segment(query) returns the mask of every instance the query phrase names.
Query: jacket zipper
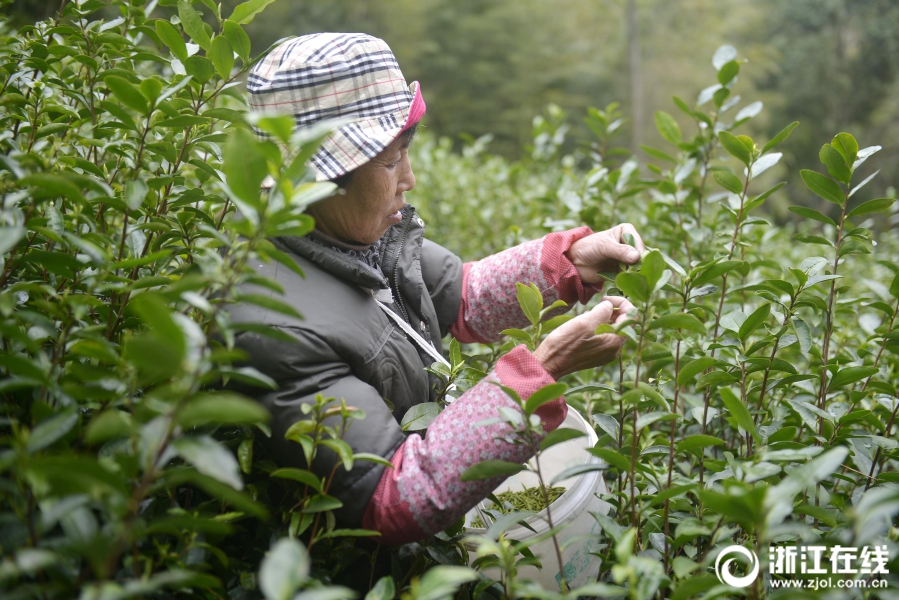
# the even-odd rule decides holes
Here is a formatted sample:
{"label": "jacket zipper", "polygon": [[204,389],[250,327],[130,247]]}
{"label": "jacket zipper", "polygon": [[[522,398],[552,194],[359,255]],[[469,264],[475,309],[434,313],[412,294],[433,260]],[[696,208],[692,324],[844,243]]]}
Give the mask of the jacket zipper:
{"label": "jacket zipper", "polygon": [[399,284],[398,265],[407,234],[411,223],[412,217],[410,216],[407,220],[400,238],[393,270],[394,286],[394,291],[396,302],[405,321],[411,324],[411,321],[405,308],[399,292]]}

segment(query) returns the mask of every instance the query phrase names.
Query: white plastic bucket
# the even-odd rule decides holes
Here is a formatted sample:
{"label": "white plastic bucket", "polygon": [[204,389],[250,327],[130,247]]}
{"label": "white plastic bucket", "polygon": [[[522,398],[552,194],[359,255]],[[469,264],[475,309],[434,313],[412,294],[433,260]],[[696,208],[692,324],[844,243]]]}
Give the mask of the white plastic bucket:
{"label": "white plastic bucket", "polygon": [[[556,536],[561,547],[570,539],[592,533],[589,539],[577,540],[567,546],[562,553],[565,576],[569,586],[573,588],[595,581],[601,560],[590,553],[598,548],[597,534],[600,528],[590,512],[608,514],[611,506],[597,497],[608,492],[601,471],[592,471],[555,484],[568,489],[550,506],[554,525],[566,524],[565,528]],[[555,445],[541,454],[540,462],[544,480],[548,484],[556,475],[569,468],[587,463],[602,464],[601,460],[585,451],[597,444],[598,438],[593,429],[577,411],[569,407],[567,416],[561,427],[583,431],[587,435]],[[552,537],[529,547],[543,566],[542,570],[529,565],[521,570],[517,576],[539,582],[546,590],[559,590],[561,578]],[[534,531],[519,526],[506,532],[506,537],[523,542],[549,530],[545,510],[525,520]],[[528,470],[509,477],[493,493],[538,486],[539,481],[536,475]],[[466,515],[466,531],[475,534],[483,534],[487,530],[469,525],[479,514],[477,506]],[[487,568],[485,574],[495,577],[500,575]],[[479,506],[483,509],[492,502],[484,500]],[[533,458],[529,464],[534,467]]]}

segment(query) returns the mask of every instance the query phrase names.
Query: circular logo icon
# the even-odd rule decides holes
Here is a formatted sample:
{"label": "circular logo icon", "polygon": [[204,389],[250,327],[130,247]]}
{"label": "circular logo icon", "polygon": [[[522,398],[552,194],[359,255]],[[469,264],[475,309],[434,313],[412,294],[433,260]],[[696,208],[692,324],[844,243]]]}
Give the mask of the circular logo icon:
{"label": "circular logo icon", "polygon": [[[718,556],[715,563],[715,572],[720,582],[727,585],[738,588],[746,587],[753,583],[758,577],[760,567],[758,558],[754,552],[742,546],[736,545],[732,545],[723,549]],[[734,575],[731,571],[731,564],[737,559],[733,558],[724,560],[727,556],[737,554],[742,555],[749,560],[749,567],[745,576],[740,576]]]}

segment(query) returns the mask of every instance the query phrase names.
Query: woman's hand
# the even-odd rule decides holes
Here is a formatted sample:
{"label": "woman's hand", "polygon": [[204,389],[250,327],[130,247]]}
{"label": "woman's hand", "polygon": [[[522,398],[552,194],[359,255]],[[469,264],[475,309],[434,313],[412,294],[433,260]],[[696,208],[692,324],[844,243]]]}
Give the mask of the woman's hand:
{"label": "woman's hand", "polygon": [[541,363],[549,374],[556,380],[567,374],[581,370],[600,366],[609,363],[617,357],[626,338],[620,335],[612,333],[596,335],[594,332],[599,325],[607,323],[616,324],[626,319],[628,311],[634,308],[628,300],[622,297],[609,296],[590,311],[572,319],[559,327],[547,336],[533,354]]}
{"label": "woman's hand", "polygon": [[[632,264],[636,263],[645,249],[643,242],[633,225],[626,222],[608,230],[595,233],[574,242],[565,254],[577,269],[583,283],[588,284],[595,284],[602,283],[603,279],[597,272],[618,272],[619,263]],[[623,242],[623,236],[627,233],[632,234],[636,247],[631,246]]]}

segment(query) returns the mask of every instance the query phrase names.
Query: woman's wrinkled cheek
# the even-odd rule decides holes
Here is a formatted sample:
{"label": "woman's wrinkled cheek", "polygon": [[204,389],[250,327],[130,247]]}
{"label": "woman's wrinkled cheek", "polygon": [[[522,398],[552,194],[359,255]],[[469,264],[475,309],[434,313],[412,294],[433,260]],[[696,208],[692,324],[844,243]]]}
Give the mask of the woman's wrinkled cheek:
{"label": "woman's wrinkled cheek", "polygon": [[372,241],[380,238],[390,225],[385,218],[390,214],[397,203],[394,192],[395,186],[388,173],[381,173],[370,182],[370,188],[365,208],[367,219],[367,227]]}

